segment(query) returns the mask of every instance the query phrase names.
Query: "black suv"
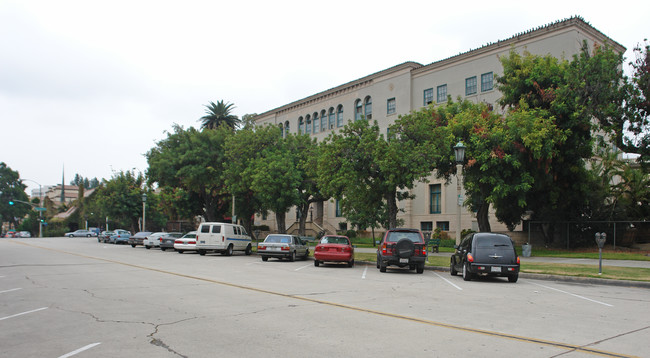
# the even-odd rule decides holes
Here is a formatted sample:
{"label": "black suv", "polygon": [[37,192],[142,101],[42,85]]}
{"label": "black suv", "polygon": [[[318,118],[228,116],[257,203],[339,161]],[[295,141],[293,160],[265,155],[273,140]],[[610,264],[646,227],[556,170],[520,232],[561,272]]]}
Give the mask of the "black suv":
{"label": "black suv", "polygon": [[391,229],[386,232],[380,243],[377,253],[377,267],[382,272],[386,272],[387,266],[392,265],[400,267],[409,267],[410,270],[416,269],[419,274],[423,273],[427,255],[426,247],[424,238],[420,230],[414,229]]}
{"label": "black suv", "polygon": [[517,282],[520,266],[520,260],[514,247],[514,243],[508,235],[491,233],[473,233],[468,235],[461,241],[460,245],[455,245],[456,251],[451,257],[450,268],[451,275],[455,275],[459,272],[462,272],[463,279],[467,281],[478,275],[485,276],[496,276],[507,277],[510,282]]}

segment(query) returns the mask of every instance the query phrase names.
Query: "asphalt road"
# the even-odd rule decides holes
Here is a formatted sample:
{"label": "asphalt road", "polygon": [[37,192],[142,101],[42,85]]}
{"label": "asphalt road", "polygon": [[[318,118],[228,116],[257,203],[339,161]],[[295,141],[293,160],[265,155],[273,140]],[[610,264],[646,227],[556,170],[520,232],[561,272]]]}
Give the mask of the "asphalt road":
{"label": "asphalt road", "polygon": [[514,285],[503,278],[466,281],[447,273],[426,271],[423,275],[396,269],[382,274],[372,265],[314,267],[312,261],[285,262],[272,259],[263,263],[259,257],[240,254],[233,256],[182,254],[98,243],[95,238],[34,238],[30,239],[0,239],[0,357],[405,357],[590,357],[650,357],[650,293],[649,289],[543,281],[522,278]]}

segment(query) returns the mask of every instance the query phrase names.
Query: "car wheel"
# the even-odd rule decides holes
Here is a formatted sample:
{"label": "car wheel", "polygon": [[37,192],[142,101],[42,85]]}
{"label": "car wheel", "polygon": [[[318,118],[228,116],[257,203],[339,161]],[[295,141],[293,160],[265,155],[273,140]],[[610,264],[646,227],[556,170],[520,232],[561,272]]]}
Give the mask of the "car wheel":
{"label": "car wheel", "polygon": [[386,272],[387,268],[387,267],[386,263],[380,260],[379,265],[380,272]]}
{"label": "car wheel", "polygon": [[183,253],[183,250],[177,250],[178,253],[181,254]]}
{"label": "car wheel", "polygon": [[70,235],[67,237],[72,238],[74,237],[74,235]]}
{"label": "car wheel", "polygon": [[314,260],[314,265],[315,267],[319,267],[320,263],[318,260]]}
{"label": "car wheel", "polygon": [[450,261],[450,273],[452,276],[456,276],[458,273],[458,272],[455,268],[454,262],[452,258]]}
{"label": "car wheel", "polygon": [[470,281],[472,278],[472,274],[470,271],[468,262],[467,264],[466,262],[463,266],[462,276],[464,281]]}
{"label": "car wheel", "polygon": [[308,248],[305,252],[304,257],[303,255],[303,260],[307,260],[309,256],[309,252]]}
{"label": "car wheel", "polygon": [[380,267],[380,257],[378,254],[376,261],[376,268],[379,269]]}
{"label": "car wheel", "polygon": [[202,256],[204,256],[206,254],[206,250],[198,250],[199,254]]}
{"label": "car wheel", "polygon": [[145,246],[146,249],[151,249],[151,246]]}
{"label": "car wheel", "polygon": [[250,244],[246,247],[245,251],[245,255],[251,255],[252,253],[252,248]]}
{"label": "car wheel", "polygon": [[92,236],[90,235],[86,235],[87,238],[90,238]]}
{"label": "car wheel", "polygon": [[289,261],[293,262],[294,260],[295,262],[296,256],[296,252],[294,251],[290,254]]}
{"label": "car wheel", "polygon": [[419,274],[422,274],[424,271],[425,264],[423,263],[419,264],[418,264],[416,268],[416,272]]}
{"label": "car wheel", "polygon": [[232,244],[228,246],[226,252],[226,256],[232,256],[233,252],[233,246]]}
{"label": "car wheel", "polygon": [[354,259],[352,260],[347,263],[348,265],[348,267],[353,267],[354,265]]}
{"label": "car wheel", "polygon": [[516,283],[518,279],[518,274],[513,274],[515,275],[509,275],[508,277],[508,281],[514,283]]}
{"label": "car wheel", "polygon": [[264,260],[265,262],[268,261],[268,257],[267,256],[263,256],[261,257],[263,262]]}
{"label": "car wheel", "polygon": [[134,244],[130,245],[134,248],[137,246]]}
{"label": "car wheel", "polygon": [[160,251],[166,251],[166,248],[162,248],[163,247],[159,248],[162,250]]}

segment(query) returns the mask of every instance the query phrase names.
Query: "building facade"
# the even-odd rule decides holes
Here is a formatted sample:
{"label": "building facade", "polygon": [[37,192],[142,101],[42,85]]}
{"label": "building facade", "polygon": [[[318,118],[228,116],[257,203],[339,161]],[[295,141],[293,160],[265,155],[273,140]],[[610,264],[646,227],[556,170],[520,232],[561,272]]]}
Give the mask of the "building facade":
{"label": "building facade", "polygon": [[[286,133],[305,133],[322,141],[333,131],[340,129],[348,122],[365,118],[372,121],[377,121],[383,134],[398,117],[431,104],[440,104],[447,101],[448,96],[490,104],[497,108],[496,103],[501,96],[495,87],[495,76],[502,74],[502,67],[498,57],[505,56],[512,50],[522,53],[526,51],[538,55],[551,55],[557,58],[570,60],[574,54],[578,54],[585,40],[591,49],[596,45],[607,45],[621,53],[625,51],[624,47],[606,36],[578,16],[544,26],[426,65],[413,62],[406,62],[260,114],[256,118],[256,125],[277,125]],[[429,183],[419,183],[412,191],[414,199],[399,202],[399,207],[405,211],[399,215],[406,226],[429,231],[439,227],[453,235],[459,229],[456,218],[457,200],[456,177],[449,184],[437,179],[432,175]],[[318,228],[330,232],[346,229],[345,220],[339,213],[336,200],[332,199],[326,202],[314,204],[309,212]],[[474,214],[463,208],[460,229],[479,229]],[[273,215],[255,217],[255,225],[268,225],[273,231],[276,225]],[[506,231],[505,225],[499,224],[491,214],[491,225],[494,231]],[[293,209],[287,216],[287,226],[289,229],[297,218],[297,213]]]}

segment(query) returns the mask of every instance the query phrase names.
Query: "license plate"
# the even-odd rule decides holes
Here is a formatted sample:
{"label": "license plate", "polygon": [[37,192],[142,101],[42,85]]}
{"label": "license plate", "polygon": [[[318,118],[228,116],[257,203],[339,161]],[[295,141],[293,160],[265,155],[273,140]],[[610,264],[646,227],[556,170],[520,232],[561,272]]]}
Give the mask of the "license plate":
{"label": "license plate", "polygon": [[491,272],[495,272],[500,273],[502,271],[501,268],[502,267],[491,267]]}
{"label": "license plate", "polygon": [[409,259],[407,258],[400,258],[400,261],[398,262],[403,263],[408,263],[409,261]]}

